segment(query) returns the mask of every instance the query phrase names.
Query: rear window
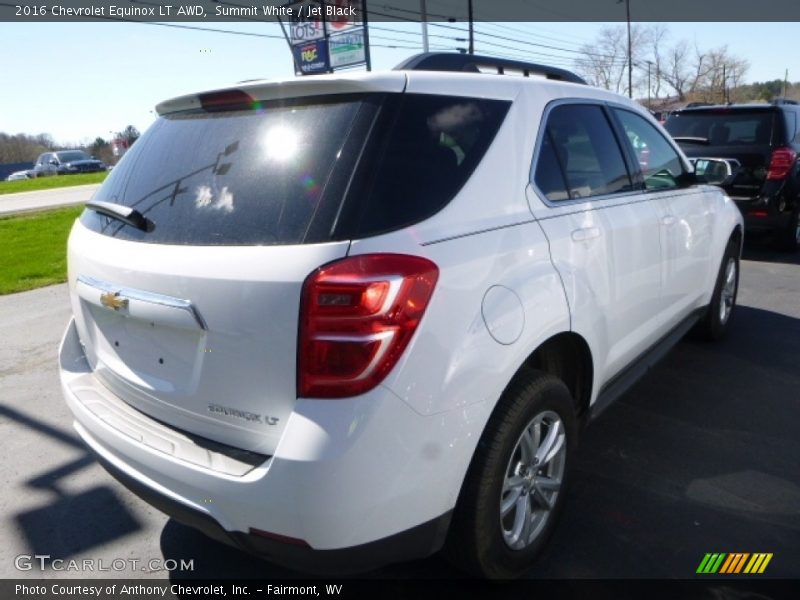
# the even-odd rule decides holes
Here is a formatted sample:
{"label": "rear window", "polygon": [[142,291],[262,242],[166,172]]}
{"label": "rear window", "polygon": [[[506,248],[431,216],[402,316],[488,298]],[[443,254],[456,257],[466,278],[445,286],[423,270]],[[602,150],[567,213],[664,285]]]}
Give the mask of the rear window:
{"label": "rear window", "polygon": [[497,132],[510,103],[490,100],[406,94],[316,98],[293,104],[261,104],[260,109],[219,112],[196,111],[163,116],[136,143],[96,193],[95,200],[118,203],[137,209],[156,225],[147,233],[86,209],[80,220],[90,229],[122,239],[169,244],[220,245],[273,245],[314,243],[373,235],[408,225],[434,214],[450,201],[473,172]]}
{"label": "rear window", "polygon": [[268,105],[260,109],[225,112],[190,112],[163,116],[138,140],[96,193],[95,200],[112,202],[135,208],[155,224],[153,231],[144,232],[86,209],[80,221],[91,229],[123,239],[155,243],[209,245],[267,245],[300,243],[307,240],[313,220],[326,213],[324,204],[336,193],[327,187],[332,181],[341,150],[363,104],[362,99],[348,99],[314,104]]}
{"label": "rear window", "polygon": [[665,125],[668,132],[675,138],[687,137],[692,138],[697,138],[711,146],[763,145],[769,145],[773,140],[774,111],[758,110],[718,110],[679,113],[670,116]]}

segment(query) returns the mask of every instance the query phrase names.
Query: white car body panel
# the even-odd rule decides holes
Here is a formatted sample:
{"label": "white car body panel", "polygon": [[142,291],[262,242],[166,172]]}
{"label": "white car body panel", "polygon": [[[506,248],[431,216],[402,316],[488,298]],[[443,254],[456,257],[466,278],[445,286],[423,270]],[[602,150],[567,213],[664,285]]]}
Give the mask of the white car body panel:
{"label": "white car body panel", "polygon": [[[81,436],[105,460],[144,485],[214,519],[228,531],[247,532],[251,527],[305,541],[314,549],[346,548],[379,540],[452,511],[484,427],[504,389],[532,353],[554,335],[579,335],[589,347],[594,365],[590,405],[605,384],[695,310],[708,304],[725,246],[742,219],[733,203],[716,188],[698,187],[690,193],[637,193],[550,206],[528,181],[544,108],[552,100],[583,98],[626,105],[649,118],[638,105],[607,92],[579,85],[490,75],[400,72],[381,75],[334,75],[282,83],[260,82],[236,86],[258,99],[355,92],[426,93],[510,100],[512,105],[489,150],[456,197],[438,213],[410,227],[364,239],[302,246],[174,246],[120,241],[75,225],[69,245],[69,280],[75,320],[61,346],[62,387]],[[439,267],[439,279],[419,327],[398,362],[379,386],[357,397],[328,401],[296,397],[298,311],[302,281],[319,266],[345,256],[397,252],[428,258]],[[207,467],[184,459],[199,452],[190,442],[167,442],[147,416],[180,430],[271,458],[238,477],[222,471],[227,459],[210,453]],[[190,313],[131,303],[125,316],[103,306],[89,280],[191,302],[205,326],[192,322]],[[277,419],[276,424],[253,423],[208,410],[210,404]],[[139,423],[128,421],[103,394],[116,395],[146,415]],[[200,106],[196,94],[160,103],[161,114]],[[132,355],[114,345],[113,332],[125,329],[141,342]]]}

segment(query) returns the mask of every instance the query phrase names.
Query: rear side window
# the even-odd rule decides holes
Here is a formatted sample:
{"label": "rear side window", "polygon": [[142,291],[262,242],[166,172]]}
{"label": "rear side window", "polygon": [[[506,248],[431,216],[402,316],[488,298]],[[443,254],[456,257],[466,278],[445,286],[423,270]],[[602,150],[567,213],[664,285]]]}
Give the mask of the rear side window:
{"label": "rear side window", "polygon": [[699,142],[712,146],[758,145],[769,145],[773,140],[774,110],[737,110],[721,109],[719,110],[707,110],[674,114],[666,121],[665,128],[675,138],[696,138]]}
{"label": "rear side window", "polygon": [[[602,108],[596,105],[565,104],[557,106],[549,112],[534,174],[534,182],[549,200],[572,199],[619,193],[632,190],[631,179],[617,140]],[[566,182],[566,190],[561,186]]]}
{"label": "rear side window", "polygon": [[416,223],[438,212],[457,194],[478,166],[496,135],[510,106],[510,102],[466,97],[404,94],[388,101],[364,155],[357,184],[352,188],[342,230],[350,230],[350,234],[343,233],[344,237],[366,237]]}
{"label": "rear side window", "polygon": [[674,188],[679,185],[678,181],[684,171],[682,163],[678,154],[657,129],[643,118],[627,110],[614,109],[633,150],[644,178],[645,187],[649,190]]}
{"label": "rear side window", "polygon": [[800,143],[800,129],[798,126],[797,113],[788,110],[784,113],[786,120],[786,124],[787,138],[790,143]]}

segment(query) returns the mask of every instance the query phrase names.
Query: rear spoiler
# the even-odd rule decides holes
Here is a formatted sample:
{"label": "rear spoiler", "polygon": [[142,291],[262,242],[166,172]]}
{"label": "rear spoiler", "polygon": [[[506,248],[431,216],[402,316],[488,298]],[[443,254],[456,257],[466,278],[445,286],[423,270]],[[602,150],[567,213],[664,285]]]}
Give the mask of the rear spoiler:
{"label": "rear spoiler", "polygon": [[353,94],[377,92],[402,93],[406,89],[407,77],[402,73],[389,72],[384,74],[374,74],[322,75],[283,81],[258,81],[240,84],[235,87],[217,89],[199,93],[180,96],[160,103],[156,107],[156,111],[159,116],[171,113],[203,108],[209,106],[220,107],[222,102],[229,100],[233,108],[246,108],[248,103],[323,95]]}

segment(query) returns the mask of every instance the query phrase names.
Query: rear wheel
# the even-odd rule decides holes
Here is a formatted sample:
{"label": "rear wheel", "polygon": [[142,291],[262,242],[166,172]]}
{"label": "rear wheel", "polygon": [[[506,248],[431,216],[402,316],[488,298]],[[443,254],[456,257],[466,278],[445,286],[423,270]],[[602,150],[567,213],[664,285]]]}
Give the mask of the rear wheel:
{"label": "rear wheel", "polygon": [[696,326],[695,333],[704,340],[715,341],[721,339],[727,332],[736,301],[738,291],[739,273],[739,248],[735,240],[730,240],[723,257],[711,301],[704,317]]}
{"label": "rear wheel", "polygon": [[516,577],[529,568],[550,537],[563,506],[570,468],[577,439],[577,428],[572,398],[564,383],[552,375],[532,370],[524,370],[505,392],[481,439],[463,487],[455,513],[446,549],[448,556],[460,567],[476,575],[492,578]]}

